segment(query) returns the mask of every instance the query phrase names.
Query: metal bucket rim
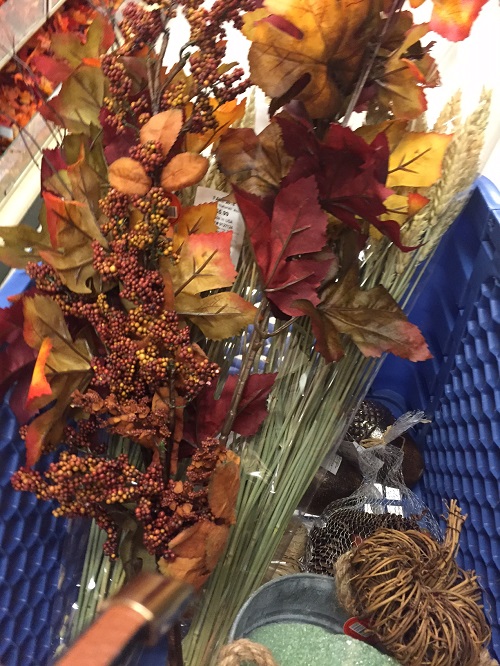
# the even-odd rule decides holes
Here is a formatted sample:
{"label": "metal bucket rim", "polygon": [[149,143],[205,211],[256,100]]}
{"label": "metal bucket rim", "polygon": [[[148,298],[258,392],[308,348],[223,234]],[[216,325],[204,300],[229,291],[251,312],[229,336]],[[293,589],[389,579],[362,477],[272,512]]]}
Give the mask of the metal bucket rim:
{"label": "metal bucket rim", "polygon": [[334,579],[324,575],[309,573],[298,573],[278,577],[264,584],[252,593],[241,607],[232,624],[228,637],[228,642],[235,640],[235,635],[237,627],[248,608],[253,602],[256,597],[259,596],[270,587],[277,587],[286,583],[289,579],[314,580],[331,583],[335,588],[335,583]]}

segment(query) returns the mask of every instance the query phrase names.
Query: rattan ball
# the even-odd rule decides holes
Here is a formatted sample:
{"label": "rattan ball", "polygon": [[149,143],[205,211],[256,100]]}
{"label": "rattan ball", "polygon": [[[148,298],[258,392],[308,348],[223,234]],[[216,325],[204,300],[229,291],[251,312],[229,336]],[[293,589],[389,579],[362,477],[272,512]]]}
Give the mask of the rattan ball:
{"label": "rattan ball", "polygon": [[479,666],[483,650],[490,637],[490,632],[481,604],[481,591],[474,572],[461,570],[455,561],[460,530],[464,519],[456,502],[450,504],[446,534],[443,542],[439,543],[427,534],[414,530],[403,531],[380,529],[338,560],[336,567],[337,593],[341,604],[352,614],[367,621],[376,638],[387,652],[405,666]]}

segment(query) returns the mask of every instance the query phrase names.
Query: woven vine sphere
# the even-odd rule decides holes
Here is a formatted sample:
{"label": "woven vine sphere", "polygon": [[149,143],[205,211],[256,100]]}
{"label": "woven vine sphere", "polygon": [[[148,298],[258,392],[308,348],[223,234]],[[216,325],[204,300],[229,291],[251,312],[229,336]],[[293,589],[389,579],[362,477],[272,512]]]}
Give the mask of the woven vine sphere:
{"label": "woven vine sphere", "polygon": [[454,559],[462,517],[454,515],[459,524],[448,528],[444,543],[438,543],[426,534],[415,530],[401,531],[389,529],[380,529],[354,549],[341,557],[336,566],[337,589],[339,600],[350,613],[366,620],[383,647],[404,666],[479,666],[483,647],[489,640],[490,632],[480,603],[481,593],[474,573],[461,570]]}

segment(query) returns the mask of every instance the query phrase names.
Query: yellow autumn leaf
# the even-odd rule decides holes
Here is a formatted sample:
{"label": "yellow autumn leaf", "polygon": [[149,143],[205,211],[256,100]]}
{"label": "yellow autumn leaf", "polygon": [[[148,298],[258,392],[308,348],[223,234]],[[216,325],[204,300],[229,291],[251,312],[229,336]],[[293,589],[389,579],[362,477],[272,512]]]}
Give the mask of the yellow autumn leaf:
{"label": "yellow autumn leaf", "polygon": [[223,340],[239,334],[241,330],[254,322],[257,308],[237,294],[232,292],[223,292],[203,297],[181,292],[175,300],[175,308],[178,313],[196,325],[209,340]]}
{"label": "yellow autumn leaf", "polygon": [[[383,221],[391,220],[395,221],[401,226],[410,218],[429,202],[429,199],[417,193],[410,193],[409,195],[393,194],[383,202],[388,212],[381,215],[380,218]],[[379,239],[383,237],[380,231],[372,225],[370,227],[370,235],[372,238]]]}
{"label": "yellow autumn leaf", "polygon": [[386,185],[390,188],[399,186],[420,188],[421,187],[428,187],[435,183],[440,177],[443,158],[452,136],[433,132],[429,133],[415,132],[409,132],[404,134],[395,146],[391,148],[389,160],[389,171]]}
{"label": "yellow autumn leaf", "polygon": [[379,133],[384,132],[387,138],[390,152],[388,168],[387,187],[392,188],[400,186],[412,188],[419,188],[428,187],[435,183],[440,177],[443,157],[453,136],[434,132],[406,132],[406,121],[386,121],[377,125],[366,125],[356,129],[356,134],[363,137],[367,143],[371,143]]}
{"label": "yellow autumn leaf", "polygon": [[251,80],[261,87],[267,95],[277,99],[284,96],[298,84],[303,87],[292,96],[303,102],[310,116],[316,118],[333,116],[341,108],[346,96],[350,94],[358,76],[373,30],[379,26],[381,3],[368,0],[360,0],[354,3],[346,0],[266,0],[264,6],[244,16],[243,34],[252,42],[249,54]]}
{"label": "yellow autumn leaf", "polygon": [[217,227],[215,223],[215,219],[217,212],[217,202],[209,203],[183,207],[175,226],[174,245],[174,250],[178,250],[188,237],[193,234],[208,233],[217,233]]}

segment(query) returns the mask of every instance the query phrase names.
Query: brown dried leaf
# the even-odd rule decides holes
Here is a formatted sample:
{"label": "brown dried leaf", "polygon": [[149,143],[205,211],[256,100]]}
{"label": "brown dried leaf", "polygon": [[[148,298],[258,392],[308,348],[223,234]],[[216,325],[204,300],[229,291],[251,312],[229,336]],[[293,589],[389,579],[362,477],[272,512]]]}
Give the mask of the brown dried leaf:
{"label": "brown dried leaf", "polygon": [[209,164],[208,160],[199,154],[186,152],[174,156],[164,168],[161,175],[161,184],[164,189],[170,191],[176,191],[195,184],[199,182],[207,172]]}
{"label": "brown dried leaf", "polygon": [[200,589],[211,573],[205,569],[205,557],[193,558],[177,557],[172,561],[168,561],[162,558],[159,560],[158,565],[159,570],[163,575],[172,577],[190,584],[196,589]]}
{"label": "brown dried leaf", "polygon": [[229,533],[229,527],[226,525],[214,525],[214,529],[211,530],[208,536],[206,546],[206,566],[211,572],[215,567],[223,552],[226,545]]}
{"label": "brown dried leaf", "polygon": [[292,157],[285,152],[279,124],[272,122],[257,136],[252,129],[245,128],[239,129],[230,129],[222,138],[216,153],[219,165],[223,173],[245,190],[262,197],[277,191],[282,180],[288,173],[294,161]]}
{"label": "brown dried leaf", "polygon": [[353,266],[339,282],[335,282],[323,289],[321,302],[315,309],[309,301],[299,300],[294,304],[303,312],[311,317],[312,327],[317,341],[316,348],[328,362],[340,360],[344,353],[341,335],[348,335],[366,357],[380,357],[385,351],[413,361],[422,361],[431,357],[428,347],[418,327],[410,323],[398,304],[381,284],[368,290],[361,290],[357,266]]}
{"label": "brown dried leaf", "polygon": [[177,139],[183,124],[183,114],[181,110],[173,108],[166,111],[154,115],[150,119],[140,130],[140,139],[143,144],[149,141],[158,141],[161,145],[164,156],[166,157]]}
{"label": "brown dried leaf", "polygon": [[201,520],[179,533],[176,537],[169,542],[169,548],[179,557],[191,558],[204,557],[205,551],[205,544],[212,526],[211,522],[205,520]]}
{"label": "brown dried leaf", "polygon": [[110,185],[125,194],[142,196],[146,195],[152,185],[152,180],[147,174],[143,166],[137,161],[129,157],[121,157],[110,165],[108,174]]}
{"label": "brown dried leaf", "polygon": [[235,507],[240,484],[239,465],[234,462],[228,461],[218,466],[214,471],[210,480],[208,488],[208,500],[210,509],[215,518],[221,519],[228,525],[234,524],[236,520]]}

